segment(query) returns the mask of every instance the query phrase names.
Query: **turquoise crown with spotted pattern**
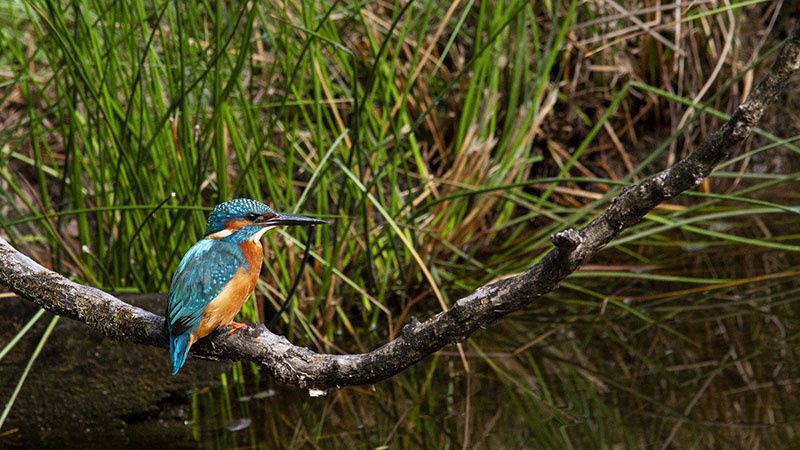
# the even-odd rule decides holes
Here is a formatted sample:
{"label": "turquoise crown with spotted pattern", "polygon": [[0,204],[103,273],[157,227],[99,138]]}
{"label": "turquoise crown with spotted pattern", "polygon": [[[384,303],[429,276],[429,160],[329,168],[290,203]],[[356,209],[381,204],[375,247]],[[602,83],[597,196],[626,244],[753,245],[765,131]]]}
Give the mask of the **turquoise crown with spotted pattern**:
{"label": "turquoise crown with spotted pattern", "polygon": [[209,215],[205,235],[207,236],[223,230],[227,222],[234,220],[251,220],[255,216],[261,216],[267,214],[277,214],[270,207],[263,203],[255,200],[243,198],[238,198],[221,203],[214,208]]}

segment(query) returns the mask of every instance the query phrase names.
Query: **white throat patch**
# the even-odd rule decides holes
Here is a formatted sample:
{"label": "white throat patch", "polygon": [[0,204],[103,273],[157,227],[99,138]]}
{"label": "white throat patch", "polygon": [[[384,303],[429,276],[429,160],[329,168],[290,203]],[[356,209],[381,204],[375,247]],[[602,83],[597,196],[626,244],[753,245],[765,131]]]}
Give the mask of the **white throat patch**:
{"label": "white throat patch", "polygon": [[[214,239],[220,239],[229,236],[235,232],[227,228],[214,233],[207,236],[205,238]],[[259,242],[260,239],[265,232],[275,227],[273,226],[270,226],[263,228],[251,236],[250,241],[255,242]]]}
{"label": "white throat patch", "polygon": [[273,226],[269,226],[263,228],[252,236],[250,240],[253,242],[259,242],[263,234],[267,231],[275,227]]}

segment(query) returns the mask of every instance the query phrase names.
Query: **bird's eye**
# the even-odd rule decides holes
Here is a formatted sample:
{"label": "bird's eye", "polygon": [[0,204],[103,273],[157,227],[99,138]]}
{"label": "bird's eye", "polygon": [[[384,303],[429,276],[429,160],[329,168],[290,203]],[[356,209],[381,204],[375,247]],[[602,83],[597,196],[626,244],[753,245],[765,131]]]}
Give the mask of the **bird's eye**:
{"label": "bird's eye", "polygon": [[245,218],[250,221],[255,221],[257,218],[258,220],[259,215],[254,213],[249,213],[245,215]]}

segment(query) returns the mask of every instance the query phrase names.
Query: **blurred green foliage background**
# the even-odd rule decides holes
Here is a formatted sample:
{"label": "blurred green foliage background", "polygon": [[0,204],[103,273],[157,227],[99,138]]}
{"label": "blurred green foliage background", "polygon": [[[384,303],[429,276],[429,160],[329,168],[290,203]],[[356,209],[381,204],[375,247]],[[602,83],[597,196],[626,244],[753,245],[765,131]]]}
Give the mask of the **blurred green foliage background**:
{"label": "blurred green foliage background", "polygon": [[[208,209],[234,196],[262,199],[278,210],[318,216],[332,223],[315,229],[312,257],[290,311],[277,327],[294,342],[322,352],[361,352],[392,338],[411,315],[425,319],[483,283],[522,271],[549,250],[551,233],[592,220],[622,187],[668,166],[697,146],[746,96],[794,21],[783,2],[540,1],[284,2],[109,0],[13,0],[0,3],[0,218],[3,236],[31,257],[76,280],[114,292],[165,292],[180,257],[202,234]],[[798,101],[791,94],[766,116],[754,138],[695,191],[670,201],[609,245],[609,249],[536,305],[473,337],[460,352],[450,348],[372,389],[348,388],[315,400],[292,390],[248,404],[235,400],[269,386],[253,366],[237,366],[219,391],[195,394],[192,421],[197,438],[209,446],[499,448],[783,447],[798,440],[797,303],[800,240],[798,214]],[[269,233],[262,280],[243,314],[249,320],[269,321],[291,285],[303,253],[304,230]],[[256,418],[247,432],[212,431],[240,415]]]}

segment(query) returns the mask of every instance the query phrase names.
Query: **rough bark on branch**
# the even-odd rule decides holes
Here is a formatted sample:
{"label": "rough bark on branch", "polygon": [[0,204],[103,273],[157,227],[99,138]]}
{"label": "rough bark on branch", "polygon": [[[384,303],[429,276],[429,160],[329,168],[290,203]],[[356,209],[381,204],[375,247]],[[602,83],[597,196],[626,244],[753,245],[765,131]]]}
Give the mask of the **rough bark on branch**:
{"label": "rough bark on branch", "polygon": [[[580,230],[565,230],[553,236],[554,249],[523,274],[481,287],[455,303],[450,309],[422,322],[413,321],[404,326],[397,338],[368,353],[349,355],[320,354],[294,344],[259,325],[230,335],[218,333],[198,342],[192,349],[193,354],[212,359],[249,360],[264,365],[279,382],[305,387],[324,388],[372,383],[392,376],[446,345],[462,341],[479,329],[529,304],[538,297],[556,288],[558,283],[598,252],[623,230],[638,222],[659,203],[697,185],[749,135],[767,107],[782,94],[790,77],[800,66],[800,25],[784,45],[775,62],[764,78],[728,120],[692,153],[672,167],[623,190],[604,213]],[[37,264],[0,238],[0,280],[19,295],[54,313],[82,321],[111,338],[166,348],[167,340],[163,317],[130,305],[103,291],[75,283]]]}

